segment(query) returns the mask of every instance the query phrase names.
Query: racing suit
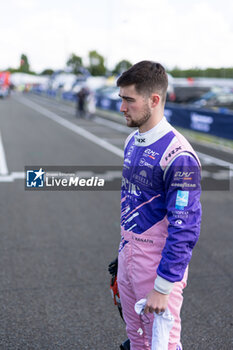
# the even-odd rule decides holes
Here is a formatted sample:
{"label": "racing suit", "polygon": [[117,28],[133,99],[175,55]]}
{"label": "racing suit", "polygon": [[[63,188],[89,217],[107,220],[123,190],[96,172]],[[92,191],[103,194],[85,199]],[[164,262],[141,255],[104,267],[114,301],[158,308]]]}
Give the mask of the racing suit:
{"label": "racing suit", "polygon": [[133,132],[126,140],[125,146],[121,196],[121,239],[118,258],[118,284],[127,333],[130,340],[131,350],[151,349],[153,315],[148,313],[149,323],[137,315],[133,308],[136,302],[147,295],[153,288],[164,294],[169,294],[168,307],[174,317],[174,325],[170,332],[169,343],[169,350],[181,349],[180,336],[181,329],[180,312],[183,300],[182,293],[187,281],[188,265],[192,254],[192,250],[198,239],[200,231],[201,214],[200,195],[200,162],[192,147],[184,137],[168,123],[165,116],[157,125],[146,133]]}

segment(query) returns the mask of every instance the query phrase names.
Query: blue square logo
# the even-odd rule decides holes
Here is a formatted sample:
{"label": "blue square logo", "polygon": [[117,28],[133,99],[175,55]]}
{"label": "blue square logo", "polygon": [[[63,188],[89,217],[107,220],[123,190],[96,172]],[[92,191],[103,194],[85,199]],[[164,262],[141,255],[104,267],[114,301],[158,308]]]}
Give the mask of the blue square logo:
{"label": "blue square logo", "polygon": [[44,175],[45,173],[41,167],[39,170],[27,170],[27,177],[26,186],[32,188],[36,188],[43,187],[44,185]]}
{"label": "blue square logo", "polygon": [[176,199],[175,208],[179,210],[184,210],[184,209],[188,204],[189,195],[189,191],[184,191],[178,190],[177,193]]}

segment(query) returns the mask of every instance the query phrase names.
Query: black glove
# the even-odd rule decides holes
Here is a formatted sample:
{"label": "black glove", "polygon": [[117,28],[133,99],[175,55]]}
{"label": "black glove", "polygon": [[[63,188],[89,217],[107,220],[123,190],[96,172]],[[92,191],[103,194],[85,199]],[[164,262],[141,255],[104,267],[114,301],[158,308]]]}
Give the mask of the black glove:
{"label": "black glove", "polygon": [[117,258],[109,264],[108,269],[109,273],[114,277],[117,275],[118,263],[118,258]]}

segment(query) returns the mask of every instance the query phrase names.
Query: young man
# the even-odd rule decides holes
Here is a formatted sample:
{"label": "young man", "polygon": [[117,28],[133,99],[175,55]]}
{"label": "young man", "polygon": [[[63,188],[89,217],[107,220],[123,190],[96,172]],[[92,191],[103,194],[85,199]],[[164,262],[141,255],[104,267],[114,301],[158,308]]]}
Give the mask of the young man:
{"label": "young man", "polygon": [[[130,340],[130,350],[136,350],[151,349],[153,313],[162,313],[168,307],[174,318],[174,325],[170,332],[168,350],[182,349],[180,338],[181,325],[180,314],[183,299],[182,292],[186,284],[188,264],[191,258],[193,248],[197,241],[200,230],[201,215],[200,194],[200,163],[194,150],[184,137],[169,124],[164,116],[164,108],[168,83],[167,75],[161,64],[149,61],[142,61],[133,66],[119,77],[117,84],[120,88],[119,96],[122,100],[121,111],[124,115],[128,126],[139,128],[126,139],[122,184],[121,217],[121,240],[118,259],[118,284],[120,296],[127,333]],[[134,304],[142,298],[147,298],[146,306],[144,310],[145,316],[139,318],[134,309]]]}

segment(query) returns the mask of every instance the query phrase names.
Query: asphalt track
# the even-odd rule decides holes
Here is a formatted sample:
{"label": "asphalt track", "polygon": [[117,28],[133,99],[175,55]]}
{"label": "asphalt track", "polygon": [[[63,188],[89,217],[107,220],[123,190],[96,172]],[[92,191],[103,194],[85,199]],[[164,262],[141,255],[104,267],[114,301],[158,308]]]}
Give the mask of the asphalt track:
{"label": "asphalt track", "polygon": [[[15,95],[8,99],[0,101],[0,127],[2,142],[0,173],[1,205],[0,210],[0,345],[0,350],[55,350],[117,350],[119,345],[126,337],[123,323],[113,305],[109,290],[109,276],[107,270],[108,263],[116,256],[119,239],[120,191],[65,191],[61,192],[25,191],[22,175],[26,165],[121,165],[122,160],[121,156],[89,140],[80,133],[76,133],[55,120],[48,117],[48,111],[91,133],[122,150],[127,131],[106,123],[103,119],[83,120],[75,118],[73,107],[55,101],[32,95]],[[233,349],[233,315],[232,311],[233,299],[233,271],[232,267],[233,247],[232,233],[233,191],[203,191],[202,197],[203,215],[201,237],[194,251],[190,267],[188,286],[184,292],[182,339],[184,350]],[[222,151],[218,151],[199,145],[194,145],[201,154],[201,161],[215,164],[215,159],[233,163],[233,155]],[[5,164],[2,158],[5,153]]]}

